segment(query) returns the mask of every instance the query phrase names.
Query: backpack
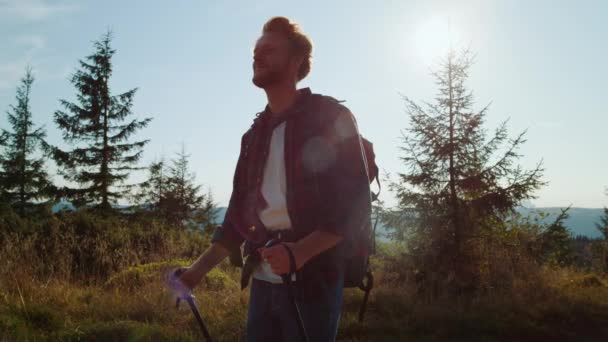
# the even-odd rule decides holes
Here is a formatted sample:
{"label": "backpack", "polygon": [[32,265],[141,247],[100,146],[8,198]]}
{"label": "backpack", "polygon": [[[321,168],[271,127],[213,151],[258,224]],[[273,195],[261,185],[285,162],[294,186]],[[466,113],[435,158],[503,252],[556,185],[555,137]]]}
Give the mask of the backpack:
{"label": "backpack", "polygon": [[[363,301],[360,308],[358,318],[360,323],[363,320],[370,292],[374,284],[374,278],[369,263],[369,255],[375,253],[375,233],[378,220],[377,216],[372,228],[367,226],[355,240],[354,253],[347,258],[345,262],[344,287],[349,288],[357,287],[365,292]],[[378,186],[378,190],[376,193],[372,192],[371,197],[372,201],[377,201],[381,188],[379,180],[379,169],[375,161],[375,154],[373,150],[373,144],[368,140],[361,136],[361,143],[370,184],[375,180]]]}
{"label": "backpack", "polygon": [[[378,214],[375,219],[373,227],[367,225],[360,233],[360,235],[353,238],[353,248],[352,253],[345,258],[344,288],[358,288],[365,292],[363,301],[360,308],[358,318],[360,322],[363,320],[370,292],[374,284],[374,278],[369,263],[369,255],[375,253],[375,233],[378,220]],[[376,181],[378,188],[377,192],[371,192],[371,201],[377,201],[381,190],[379,179],[379,169],[376,163],[374,150],[371,142],[360,135],[361,148],[366,166],[368,178],[370,184]],[[340,104],[345,101],[338,100],[332,97],[318,94],[312,94],[316,106],[322,106],[326,103]]]}

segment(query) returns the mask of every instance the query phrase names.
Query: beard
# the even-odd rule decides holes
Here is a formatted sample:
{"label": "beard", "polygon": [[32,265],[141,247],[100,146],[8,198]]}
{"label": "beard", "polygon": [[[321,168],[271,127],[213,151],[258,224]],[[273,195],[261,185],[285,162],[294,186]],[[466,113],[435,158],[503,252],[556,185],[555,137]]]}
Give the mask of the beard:
{"label": "beard", "polygon": [[257,73],[254,69],[254,74],[252,80],[254,85],[260,88],[265,88],[281,82],[287,77],[287,66],[283,67],[276,67],[272,68],[270,67],[266,67],[261,70],[257,71]]}

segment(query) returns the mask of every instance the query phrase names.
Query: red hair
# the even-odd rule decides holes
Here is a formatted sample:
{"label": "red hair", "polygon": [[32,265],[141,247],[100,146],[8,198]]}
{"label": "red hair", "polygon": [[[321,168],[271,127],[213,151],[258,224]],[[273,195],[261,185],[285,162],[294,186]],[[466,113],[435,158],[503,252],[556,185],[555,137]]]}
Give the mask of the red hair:
{"label": "red hair", "polygon": [[312,42],[300,29],[299,25],[291,21],[285,17],[273,17],[264,24],[262,31],[262,33],[279,33],[285,36],[289,42],[293,54],[299,57],[304,57],[303,61],[298,71],[298,80],[304,79],[309,73],[311,69],[312,59]]}

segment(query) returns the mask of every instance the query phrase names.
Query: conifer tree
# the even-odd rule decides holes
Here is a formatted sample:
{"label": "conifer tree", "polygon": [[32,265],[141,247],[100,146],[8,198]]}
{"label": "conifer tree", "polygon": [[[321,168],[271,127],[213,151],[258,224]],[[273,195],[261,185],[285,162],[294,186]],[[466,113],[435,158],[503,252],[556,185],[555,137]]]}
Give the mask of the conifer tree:
{"label": "conifer tree", "polygon": [[0,140],[5,144],[5,148],[0,158],[0,181],[3,200],[11,204],[14,209],[22,216],[39,201],[51,198],[54,187],[45,169],[44,156],[39,154],[46,148],[45,136],[47,135],[43,127],[36,128],[32,120],[32,115],[30,103],[30,96],[34,78],[31,68],[28,67],[17,90],[16,99],[17,103],[7,112],[9,122],[11,126],[11,131],[3,129]]}
{"label": "conifer tree", "polygon": [[542,250],[544,259],[543,261],[556,264],[562,266],[566,266],[570,264],[574,261],[574,252],[571,243],[572,237],[570,231],[565,227],[564,222],[569,216],[568,211],[571,208],[570,207],[561,210],[561,212],[553,223],[546,228],[546,229],[542,234]]}
{"label": "conifer tree", "polygon": [[147,209],[156,212],[160,211],[166,194],[168,191],[168,172],[166,163],[163,157],[158,161],[152,162],[148,167],[148,178],[143,182],[139,186],[138,192],[134,195],[134,201],[138,204],[145,207]]}
{"label": "conifer tree", "polygon": [[131,118],[133,99],[137,89],[133,89],[117,95],[112,95],[110,88],[110,78],[112,74],[112,58],[115,52],[111,45],[112,34],[108,32],[99,40],[94,43],[94,53],[80,61],[80,67],[70,79],[77,91],[77,102],[61,101],[65,111],[56,111],[54,117],[55,122],[63,132],[63,139],[74,148],[66,151],[54,147],[54,156],[61,169],[61,174],[68,180],[78,184],[78,187],[65,187],[64,194],[77,206],[93,204],[105,210],[129,193],[131,186],[125,184],[130,171],[142,169],[136,165],[148,140],[130,141],[131,137],[150,122],[150,118],[140,120]]}
{"label": "conifer tree", "polygon": [[136,202],[142,207],[153,214],[166,219],[175,226],[180,226],[193,224],[207,231],[211,231],[215,220],[216,206],[211,193],[201,194],[201,185],[195,185],[195,176],[189,169],[189,159],[182,146],[182,150],[168,166],[163,157],[160,161],[151,163],[148,168],[148,178],[139,186],[139,190],[135,197]]}
{"label": "conifer tree", "polygon": [[509,140],[505,121],[490,135],[483,126],[489,105],[475,112],[472,92],[464,86],[474,59],[469,51],[458,53],[452,49],[434,74],[438,88],[438,93],[433,103],[426,102],[420,105],[405,96],[406,111],[410,119],[410,127],[403,132],[401,151],[406,170],[398,175],[398,179],[391,187],[398,197],[398,208],[388,215],[388,225],[395,228],[393,236],[409,239],[408,244],[413,254],[419,257],[419,268],[436,284],[442,283],[456,289],[474,286],[476,264],[475,256],[469,254],[473,249],[470,245],[475,239],[493,230],[497,223],[522,201],[533,197],[533,192],[543,184],[541,162],[533,170],[525,170],[515,164],[519,156],[517,150],[524,142],[524,132]]}
{"label": "conifer tree", "polygon": [[[602,217],[600,218],[600,222],[596,223],[596,227],[598,230],[602,235],[604,239],[608,241],[608,208],[604,206],[604,212]],[[608,197],[608,188],[606,188],[605,193]]]}
{"label": "conifer tree", "polygon": [[182,147],[181,152],[177,153],[176,158],[172,160],[172,164],[169,168],[168,187],[164,197],[161,209],[170,221],[177,224],[193,217],[194,213],[202,209],[205,203],[205,196],[200,194],[201,185],[195,185],[195,175],[189,171],[189,156]]}
{"label": "conifer tree", "polygon": [[608,208],[604,207],[603,210],[604,211],[603,215],[600,219],[600,223],[596,223],[596,227],[600,232],[605,240],[608,240]]}

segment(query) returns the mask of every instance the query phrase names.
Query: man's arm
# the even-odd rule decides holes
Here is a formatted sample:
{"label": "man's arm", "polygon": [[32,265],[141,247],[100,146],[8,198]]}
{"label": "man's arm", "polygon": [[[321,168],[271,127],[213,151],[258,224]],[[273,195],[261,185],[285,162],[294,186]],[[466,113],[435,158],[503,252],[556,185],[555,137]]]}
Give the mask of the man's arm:
{"label": "man's arm", "polygon": [[230,251],[219,243],[213,243],[194,263],[181,274],[180,279],[184,284],[191,289],[195,287],[209,271],[227,257],[230,253]]}
{"label": "man's arm", "polygon": [[[304,264],[314,257],[333,247],[343,240],[342,236],[332,233],[324,231],[316,230],[295,243],[284,243],[291,249],[295,259],[296,265],[296,269],[300,269]],[[284,247],[279,245],[273,247],[260,249],[261,255],[271,266],[273,273],[280,275],[285,274],[289,272],[289,257]]]}
{"label": "man's arm", "polygon": [[[325,129],[323,135],[328,143],[327,149],[332,152],[325,155],[332,155],[336,157],[318,176],[319,188],[321,192],[319,198],[320,202],[318,215],[320,222],[318,228],[297,243],[285,243],[292,251],[296,260],[296,268],[300,268],[307,262],[324,251],[336,245],[345,238],[356,236],[369,219],[371,210],[371,198],[367,173],[359,133],[353,116],[347,108],[341,106],[328,113],[323,117],[329,121],[323,125]],[[284,247],[279,245],[266,249],[261,249],[262,257],[267,260],[275,274],[284,274],[289,272],[289,257]]]}

